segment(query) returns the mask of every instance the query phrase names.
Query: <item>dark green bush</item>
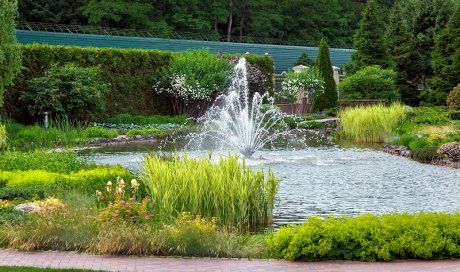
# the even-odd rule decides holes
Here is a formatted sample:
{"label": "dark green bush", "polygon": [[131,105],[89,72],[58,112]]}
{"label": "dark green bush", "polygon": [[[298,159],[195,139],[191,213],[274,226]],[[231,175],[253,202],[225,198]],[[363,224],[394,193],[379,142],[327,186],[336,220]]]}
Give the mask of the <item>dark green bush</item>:
{"label": "dark green bush", "polygon": [[414,109],[414,113],[415,115],[412,119],[413,122],[417,124],[439,125],[443,125],[449,122],[450,120],[448,116],[448,112],[445,108],[441,107],[419,107]]}
{"label": "dark green bush", "polygon": [[419,138],[415,135],[411,134],[403,134],[405,135],[401,135],[399,139],[399,145],[400,145],[404,146],[409,147],[410,143],[418,139]]}
{"label": "dark green bush", "polygon": [[422,214],[390,214],[378,216],[369,214],[359,216],[354,218],[348,217],[330,217],[323,220],[317,217],[310,217],[302,226],[291,226],[283,227],[270,239],[270,246],[275,256],[293,261],[344,260],[360,260],[367,261],[405,259],[429,259],[456,258],[460,257],[460,214],[420,213]]}
{"label": "dark green bush", "polygon": [[326,127],[322,122],[311,121],[309,122],[303,122],[298,124],[298,128],[301,129],[322,129]]}
{"label": "dark green bush", "polygon": [[449,118],[453,120],[460,120],[460,110],[456,110],[458,111],[450,111],[449,114]]}
{"label": "dark green bush", "polygon": [[180,125],[188,122],[189,118],[187,115],[178,115],[174,116],[164,115],[155,115],[151,116],[137,115],[132,115],[128,113],[122,113],[124,114],[119,114],[107,119],[107,123],[122,124],[134,124],[138,125],[161,124],[176,124]]}
{"label": "dark green bush", "polygon": [[[82,67],[89,67],[100,66],[102,77],[108,85],[109,91],[104,94],[105,111],[94,116],[96,120],[102,120],[119,113],[121,108],[124,112],[136,115],[170,114],[172,112],[165,97],[157,95],[152,92],[152,75],[158,70],[168,66],[174,54],[182,54],[180,53],[162,52],[154,50],[101,48],[93,48],[69,46],[54,46],[38,44],[20,46],[23,56],[23,72],[18,77],[13,88],[9,87],[5,95],[5,111],[16,120],[23,122],[33,122],[27,111],[27,104],[19,99],[21,94],[30,90],[28,83],[29,79],[41,77],[52,64],[62,65],[70,62]],[[274,71],[271,56],[251,56],[247,58],[249,62],[256,65],[267,78],[271,78]],[[273,84],[271,80],[267,80],[267,84]]]}
{"label": "dark green bush", "polygon": [[422,162],[429,162],[435,159],[439,159],[441,157],[440,156],[437,152],[438,146],[434,145],[429,145],[421,147],[411,150],[411,157],[416,160]]}
{"label": "dark green bush", "polygon": [[137,136],[162,136],[166,134],[167,133],[163,130],[153,128],[151,129],[141,129],[129,130],[126,134],[126,136],[130,137]]}
{"label": "dark green bush", "polygon": [[107,86],[102,80],[99,68],[95,67],[85,68],[69,63],[62,66],[52,65],[50,69],[46,70],[43,76],[28,81],[31,90],[23,93],[20,98],[23,102],[27,104],[29,112],[35,116],[43,114],[45,112],[50,112],[54,115],[64,115],[73,120],[78,120],[87,117],[91,113],[102,112],[104,105],[102,98],[103,94],[107,91]]}
{"label": "dark green bush", "polygon": [[30,185],[32,186],[14,187],[0,187],[0,199],[13,199],[17,198],[26,199],[43,199],[51,196],[55,196],[57,191],[56,186],[52,185]]}
{"label": "dark green bush", "polygon": [[352,75],[345,78],[338,86],[341,98],[352,99],[384,99],[388,102],[398,100],[400,96],[396,83],[396,72],[390,69],[383,69],[379,66],[375,66],[366,67]]}

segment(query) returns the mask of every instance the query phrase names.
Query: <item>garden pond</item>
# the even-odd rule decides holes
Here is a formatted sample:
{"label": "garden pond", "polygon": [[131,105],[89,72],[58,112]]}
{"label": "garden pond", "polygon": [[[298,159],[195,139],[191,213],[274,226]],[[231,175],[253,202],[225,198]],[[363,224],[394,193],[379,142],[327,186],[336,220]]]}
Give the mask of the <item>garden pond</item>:
{"label": "garden pond", "polygon": [[[280,181],[280,186],[277,194],[273,217],[274,227],[290,223],[302,223],[306,217],[313,215],[326,216],[332,214],[356,215],[364,213],[419,212],[423,211],[440,212],[456,212],[460,207],[460,170],[420,163],[409,159],[384,153],[379,146],[358,146],[334,141],[323,136],[291,134],[285,136],[270,146],[256,152],[252,158],[246,159],[246,164],[254,168],[271,169]],[[80,156],[100,164],[119,164],[133,171],[142,171],[142,161],[145,154],[155,151],[168,152],[172,151],[185,152],[192,156],[207,156],[209,151],[204,149],[198,150],[186,146],[187,140],[177,139],[163,142],[110,146],[80,150]],[[228,151],[214,151],[213,156],[218,158],[218,154],[227,155]]]}

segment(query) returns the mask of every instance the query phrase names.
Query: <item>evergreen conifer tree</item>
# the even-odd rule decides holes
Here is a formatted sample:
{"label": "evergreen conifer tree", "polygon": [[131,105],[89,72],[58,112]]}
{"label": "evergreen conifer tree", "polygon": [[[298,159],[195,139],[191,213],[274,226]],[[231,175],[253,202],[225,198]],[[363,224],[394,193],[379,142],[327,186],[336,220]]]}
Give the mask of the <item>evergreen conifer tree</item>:
{"label": "evergreen conifer tree", "polygon": [[17,0],[0,0],[0,109],[3,105],[3,98],[4,88],[9,85],[11,85],[16,74],[20,71],[21,59],[19,49],[16,44],[15,29],[15,19],[17,15]]}
{"label": "evergreen conifer tree", "polygon": [[357,51],[352,56],[352,62],[346,67],[347,73],[353,73],[367,66],[374,65],[378,65],[384,68],[392,68],[392,63],[385,44],[383,36],[383,23],[378,13],[379,8],[377,2],[374,0],[369,0],[363,14],[363,16],[360,22],[360,27],[354,37],[354,46]]}
{"label": "evergreen conifer tree", "polygon": [[431,88],[429,97],[432,103],[437,104],[443,104],[448,94],[460,81],[460,6],[458,6],[454,14],[450,18],[446,27],[436,39],[435,46],[432,56],[432,66],[434,75],[430,81],[430,86]]}
{"label": "evergreen conifer tree", "polygon": [[294,64],[295,66],[300,65],[310,66],[314,66],[315,64],[315,62],[309,58],[306,52],[303,52],[299,57],[295,64]]}
{"label": "evergreen conifer tree", "polygon": [[314,108],[316,111],[320,111],[331,108],[337,107],[338,99],[336,83],[333,76],[333,69],[332,64],[330,58],[330,54],[328,46],[327,40],[324,36],[320,43],[319,50],[316,62],[316,66],[320,73],[325,83],[324,88],[324,93],[317,95],[314,100]]}
{"label": "evergreen conifer tree", "polygon": [[391,11],[389,19],[389,25],[386,34],[386,38],[390,55],[396,69],[397,75],[397,85],[400,92],[402,101],[407,104],[413,106],[417,106],[419,103],[419,93],[416,87],[410,83],[409,76],[410,72],[414,65],[414,61],[417,57],[412,53],[413,51],[412,36],[409,30],[407,23],[403,18],[400,7],[399,1],[396,1]]}

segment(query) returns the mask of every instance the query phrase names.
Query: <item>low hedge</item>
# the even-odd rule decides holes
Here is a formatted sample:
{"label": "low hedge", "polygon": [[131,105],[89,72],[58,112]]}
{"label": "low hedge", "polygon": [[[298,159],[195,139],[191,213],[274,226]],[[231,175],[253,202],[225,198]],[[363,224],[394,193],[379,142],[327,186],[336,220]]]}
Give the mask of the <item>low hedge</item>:
{"label": "low hedge", "polygon": [[349,217],[330,217],[324,220],[314,216],[308,219],[303,225],[282,227],[270,240],[270,247],[276,257],[292,261],[344,260],[357,260],[368,261],[404,259],[432,259],[455,258],[460,257],[460,214],[428,213],[418,214],[388,214],[379,216],[368,214],[353,218]]}
{"label": "low hedge", "polygon": [[27,198],[32,196],[43,197],[51,195],[56,192],[56,189],[76,190],[80,192],[92,194],[97,190],[103,190],[107,181],[111,180],[113,183],[119,175],[127,181],[131,180],[134,176],[127,170],[120,166],[101,166],[93,169],[76,171],[68,174],[51,172],[43,170],[26,170],[0,171],[0,198],[11,199],[17,197],[22,197]]}
{"label": "low hedge", "polygon": [[[96,120],[104,120],[108,117],[118,115],[121,109],[125,113],[136,115],[170,114],[171,109],[164,96],[155,94],[152,90],[152,75],[159,69],[168,65],[174,54],[181,53],[164,52],[153,50],[131,49],[99,48],[68,46],[55,46],[40,44],[20,45],[23,57],[23,71],[16,79],[14,86],[7,88],[4,98],[5,102],[4,109],[14,119],[21,122],[33,122],[27,111],[27,107],[20,99],[21,94],[30,91],[28,84],[29,79],[40,77],[54,64],[61,65],[69,62],[82,67],[100,66],[102,77],[108,85],[109,91],[104,95],[105,111],[93,116]],[[268,56],[251,56],[247,57],[248,61],[258,66],[264,75],[270,79],[274,72],[272,59]],[[272,80],[268,80],[268,87],[272,87]]]}

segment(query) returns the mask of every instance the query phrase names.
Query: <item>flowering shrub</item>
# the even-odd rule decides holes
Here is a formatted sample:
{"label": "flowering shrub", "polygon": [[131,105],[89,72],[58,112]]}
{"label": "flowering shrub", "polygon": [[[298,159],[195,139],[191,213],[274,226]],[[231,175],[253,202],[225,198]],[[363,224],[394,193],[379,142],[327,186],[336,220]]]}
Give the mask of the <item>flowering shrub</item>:
{"label": "flowering shrub", "polygon": [[50,197],[44,200],[37,200],[32,202],[32,204],[34,204],[38,206],[44,210],[45,211],[51,211],[61,209],[65,207],[61,200],[58,199],[53,197]]}
{"label": "flowering shrub", "polygon": [[99,215],[99,220],[106,222],[112,222],[120,220],[135,223],[144,223],[154,216],[150,213],[151,204],[148,198],[139,201],[135,199],[140,197],[138,195],[140,184],[137,180],[132,179],[130,184],[129,191],[123,179],[117,178],[116,184],[114,184],[110,181],[107,182],[104,194],[102,191],[96,190],[96,196],[98,201],[98,205],[108,205],[103,208]]}
{"label": "flowering shrub", "polygon": [[196,117],[202,111],[204,106],[222,91],[224,91],[228,81],[228,77],[231,67],[229,63],[206,51],[190,51],[180,54],[176,54],[167,68],[162,69],[154,75],[154,83],[153,88],[154,92],[161,94],[167,94],[170,99],[173,109],[174,114],[182,114],[187,113],[188,115]]}
{"label": "flowering shrub", "polygon": [[286,77],[282,84],[282,90],[278,95],[290,102],[295,102],[299,97],[300,92],[303,88],[303,97],[313,97],[313,95],[324,92],[324,81],[321,76],[319,72],[316,68],[312,67],[313,68],[307,68],[299,72],[290,71],[286,75]]}

